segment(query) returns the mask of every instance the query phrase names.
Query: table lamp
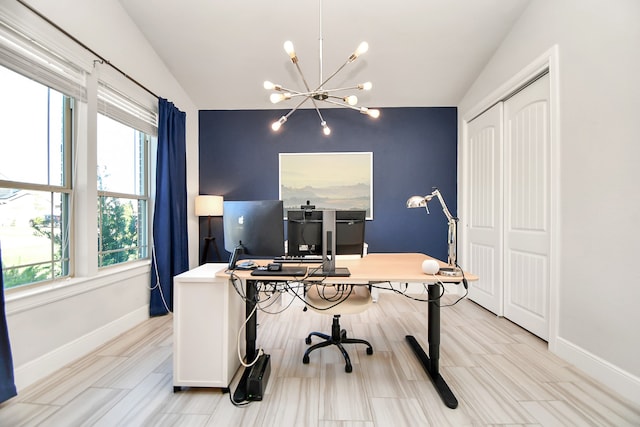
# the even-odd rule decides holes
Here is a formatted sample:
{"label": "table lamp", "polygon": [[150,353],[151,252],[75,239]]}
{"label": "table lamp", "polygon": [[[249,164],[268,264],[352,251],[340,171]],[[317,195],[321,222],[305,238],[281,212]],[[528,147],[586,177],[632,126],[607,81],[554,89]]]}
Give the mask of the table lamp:
{"label": "table lamp", "polygon": [[457,265],[457,256],[456,252],[457,242],[457,226],[458,218],[452,216],[441,194],[436,187],[433,192],[425,196],[412,196],[406,201],[407,208],[417,208],[424,207],[429,215],[428,203],[432,198],[437,197],[441,205],[448,222],[448,267],[440,268],[439,273],[443,275],[452,276],[457,276],[462,275],[461,269]]}
{"label": "table lamp", "polygon": [[207,261],[209,246],[213,243],[218,260],[221,260],[220,254],[214,237],[212,235],[211,224],[212,216],[223,216],[223,196],[209,195],[200,195],[195,197],[195,214],[198,216],[208,216],[208,235],[204,238],[205,242],[202,256],[201,265]]}

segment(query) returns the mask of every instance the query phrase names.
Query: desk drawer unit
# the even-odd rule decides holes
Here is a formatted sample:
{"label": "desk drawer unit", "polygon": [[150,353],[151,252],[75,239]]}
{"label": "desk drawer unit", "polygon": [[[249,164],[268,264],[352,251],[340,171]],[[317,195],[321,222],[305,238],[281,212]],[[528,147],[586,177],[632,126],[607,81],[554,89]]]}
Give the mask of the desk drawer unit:
{"label": "desk drawer unit", "polygon": [[[244,319],[244,304],[226,278],[216,278],[215,274],[226,267],[226,264],[206,264],[174,277],[173,364],[173,384],[175,392],[184,386],[195,387],[214,387],[227,388],[240,364],[237,355],[237,335]],[[244,340],[242,340],[242,354],[244,354]]]}

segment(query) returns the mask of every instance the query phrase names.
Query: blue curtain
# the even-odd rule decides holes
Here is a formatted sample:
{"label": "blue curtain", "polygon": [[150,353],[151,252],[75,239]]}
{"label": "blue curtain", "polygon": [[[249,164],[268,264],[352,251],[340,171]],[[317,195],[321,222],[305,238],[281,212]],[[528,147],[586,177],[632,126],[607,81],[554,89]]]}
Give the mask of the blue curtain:
{"label": "blue curtain", "polygon": [[12,357],[9,339],[8,329],[6,321],[6,317],[4,295],[4,287],[2,269],[1,246],[0,249],[0,403],[3,402],[17,394],[14,378],[13,365]]}
{"label": "blue curtain", "polygon": [[150,316],[164,315],[173,310],[173,277],[189,269],[187,239],[186,146],[185,129],[186,115],[165,99],[159,98],[158,141],[156,179],[156,194],[153,224],[153,250],[151,273]]}

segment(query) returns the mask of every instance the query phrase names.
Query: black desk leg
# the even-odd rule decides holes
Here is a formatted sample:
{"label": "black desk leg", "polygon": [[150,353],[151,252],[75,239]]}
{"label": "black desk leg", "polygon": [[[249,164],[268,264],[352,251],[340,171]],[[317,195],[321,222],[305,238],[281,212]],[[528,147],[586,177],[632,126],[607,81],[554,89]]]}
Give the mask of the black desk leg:
{"label": "black desk leg", "polygon": [[[253,313],[246,323],[245,335],[246,343],[246,354],[245,359],[247,362],[251,361],[255,358],[256,354],[257,324],[257,313]],[[233,396],[233,400],[236,402],[241,402],[246,401],[247,381],[251,371],[251,368],[245,368]],[[246,317],[250,316],[254,309],[256,298],[256,290],[255,281],[247,280],[246,283]]]}
{"label": "black desk leg", "polygon": [[425,371],[431,380],[446,406],[453,409],[457,407],[458,401],[439,372],[440,321],[440,305],[439,298],[441,293],[439,285],[433,284],[428,284],[428,293],[430,301],[428,304],[428,333],[429,355],[428,357],[414,336],[408,335],[406,337],[414,352],[420,360]]}

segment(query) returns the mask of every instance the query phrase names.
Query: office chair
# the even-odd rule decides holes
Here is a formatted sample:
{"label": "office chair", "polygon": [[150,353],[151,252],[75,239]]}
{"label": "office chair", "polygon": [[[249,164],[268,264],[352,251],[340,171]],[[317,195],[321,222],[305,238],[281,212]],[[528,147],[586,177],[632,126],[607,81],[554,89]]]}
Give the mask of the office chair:
{"label": "office chair", "polygon": [[331,345],[337,346],[345,359],[345,371],[348,373],[352,372],[352,365],[348,353],[342,344],[365,344],[367,356],[373,354],[373,349],[370,343],[364,339],[348,338],[345,330],[341,329],[339,321],[341,314],[355,314],[365,311],[372,302],[371,292],[368,286],[358,285],[333,285],[313,284],[306,289],[305,298],[308,307],[317,312],[324,314],[329,314],[333,316],[331,335],[318,332],[311,332],[304,341],[309,345],[313,342],[310,337],[315,336],[325,340],[308,348],[305,352],[303,358],[303,364],[309,364],[309,354],[314,350]]}

